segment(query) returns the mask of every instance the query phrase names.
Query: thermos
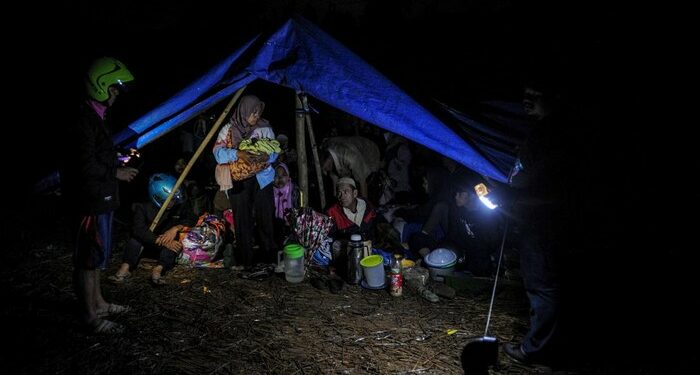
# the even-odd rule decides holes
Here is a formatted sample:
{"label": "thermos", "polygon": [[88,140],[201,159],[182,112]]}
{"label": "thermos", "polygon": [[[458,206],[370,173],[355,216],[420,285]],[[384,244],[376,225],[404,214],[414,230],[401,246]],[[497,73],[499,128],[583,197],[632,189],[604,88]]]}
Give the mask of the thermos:
{"label": "thermos", "polygon": [[352,234],[348,247],[348,265],[347,280],[349,284],[357,284],[361,281],[362,277],[362,269],[360,263],[362,256],[363,248],[363,244],[361,235],[357,234]]}

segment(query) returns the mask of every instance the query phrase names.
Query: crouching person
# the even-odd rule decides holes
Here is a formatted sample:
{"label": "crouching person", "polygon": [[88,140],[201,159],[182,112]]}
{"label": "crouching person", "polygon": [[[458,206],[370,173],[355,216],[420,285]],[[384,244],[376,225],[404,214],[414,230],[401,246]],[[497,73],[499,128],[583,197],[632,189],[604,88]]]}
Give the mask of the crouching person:
{"label": "crouching person", "polygon": [[112,282],[121,283],[131,276],[131,271],[137,267],[139,261],[142,256],[158,258],[157,266],[152,269],[151,282],[155,285],[164,285],[163,275],[174,267],[177,256],[182,249],[182,244],[178,237],[179,232],[183,230],[185,226],[193,226],[197,220],[187,200],[178,188],[154,231],[150,231],[150,226],[165,201],[173,190],[176,180],[172,175],[157,173],[150,177],[148,187],[149,201],[133,205],[134,216],[132,225],[131,236],[124,250],[123,261],[117,273],[109,278]]}

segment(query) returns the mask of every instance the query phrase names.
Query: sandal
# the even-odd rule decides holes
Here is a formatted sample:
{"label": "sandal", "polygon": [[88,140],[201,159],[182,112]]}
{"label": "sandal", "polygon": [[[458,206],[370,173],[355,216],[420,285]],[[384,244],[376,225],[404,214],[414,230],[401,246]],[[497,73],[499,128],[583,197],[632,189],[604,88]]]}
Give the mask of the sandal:
{"label": "sandal", "polygon": [[108,277],[109,278],[107,279],[116,284],[122,284],[126,281],[127,277],[128,279],[131,275],[130,271],[125,274],[115,273],[115,274]]}
{"label": "sandal", "polygon": [[124,305],[112,304],[110,303],[106,309],[102,310],[98,310],[97,309],[96,314],[98,318],[102,318],[106,317],[110,315],[120,314],[128,312],[131,310],[131,306]]}
{"label": "sandal", "polygon": [[271,276],[274,271],[266,268],[258,271],[247,274],[240,276],[244,279],[255,280],[259,281]]}
{"label": "sandal", "polygon": [[167,282],[162,278],[164,277],[153,277],[153,275],[150,279],[150,282],[155,286],[162,286],[167,285]]}
{"label": "sandal", "polygon": [[124,326],[109,320],[99,318],[92,321],[89,325],[91,332],[95,334],[118,334],[124,332]]}

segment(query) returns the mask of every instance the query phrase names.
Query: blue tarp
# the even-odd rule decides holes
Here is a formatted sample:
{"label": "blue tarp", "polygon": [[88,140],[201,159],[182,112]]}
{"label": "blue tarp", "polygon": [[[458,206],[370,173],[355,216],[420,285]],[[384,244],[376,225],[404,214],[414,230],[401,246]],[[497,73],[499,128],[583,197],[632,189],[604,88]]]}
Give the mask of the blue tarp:
{"label": "blue tarp", "polygon": [[452,159],[481,174],[502,182],[506,182],[506,175],[476,149],[363,60],[316,26],[301,18],[294,18],[287,22],[263,43],[256,43],[257,37],[238,50],[202,77],[161,105],[129,125],[126,129],[115,136],[115,144],[139,148],[144,146],[230,95],[239,88],[257,79],[275,83],[307,94],[332,106],[387,130],[401,135]]}
{"label": "blue tarp", "polygon": [[458,133],[461,133],[473,143],[475,147],[503,173],[507,175],[514,164],[518,148],[523,142],[528,132],[532,127],[532,120],[527,117],[523,110],[522,103],[502,101],[491,101],[479,103],[476,107],[470,109],[467,114],[438,101],[439,109],[446,112],[457,125]]}

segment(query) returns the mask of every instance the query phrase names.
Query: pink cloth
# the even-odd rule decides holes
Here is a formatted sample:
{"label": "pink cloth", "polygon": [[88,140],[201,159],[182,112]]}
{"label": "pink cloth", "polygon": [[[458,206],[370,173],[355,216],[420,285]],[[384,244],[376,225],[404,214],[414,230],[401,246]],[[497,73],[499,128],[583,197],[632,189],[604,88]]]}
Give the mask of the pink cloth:
{"label": "pink cloth", "polygon": [[220,191],[225,191],[233,187],[231,172],[229,168],[228,164],[218,164],[215,168],[215,179],[220,187]]}
{"label": "pink cloth", "polygon": [[[274,187],[274,195],[276,211],[275,212],[275,216],[280,219],[285,220],[284,213],[287,208],[292,208],[292,182],[290,177],[287,182],[284,186],[280,188]],[[288,175],[290,174],[288,168],[285,163],[281,163],[277,166],[284,168]]]}
{"label": "pink cloth", "polygon": [[89,100],[87,101],[90,106],[97,114],[100,118],[100,119],[105,120],[105,118],[107,107],[105,105],[93,100]]}

